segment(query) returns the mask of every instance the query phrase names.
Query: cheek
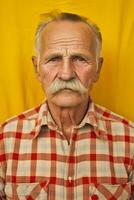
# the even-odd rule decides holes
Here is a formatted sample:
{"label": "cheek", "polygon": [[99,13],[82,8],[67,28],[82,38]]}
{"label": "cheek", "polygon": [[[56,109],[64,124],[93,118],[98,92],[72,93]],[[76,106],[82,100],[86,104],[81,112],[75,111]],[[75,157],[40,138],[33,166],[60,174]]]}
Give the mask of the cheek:
{"label": "cheek", "polygon": [[45,84],[46,86],[51,84],[55,78],[56,74],[56,71],[54,70],[47,69],[49,68],[46,66],[41,66],[40,71],[40,75],[42,84]]}
{"label": "cheek", "polygon": [[80,80],[83,84],[86,88],[87,87],[91,85],[93,81],[94,77],[96,73],[96,72],[95,68],[90,68],[92,69],[88,68],[86,69],[82,69],[78,72],[80,73],[77,73],[78,76]]}

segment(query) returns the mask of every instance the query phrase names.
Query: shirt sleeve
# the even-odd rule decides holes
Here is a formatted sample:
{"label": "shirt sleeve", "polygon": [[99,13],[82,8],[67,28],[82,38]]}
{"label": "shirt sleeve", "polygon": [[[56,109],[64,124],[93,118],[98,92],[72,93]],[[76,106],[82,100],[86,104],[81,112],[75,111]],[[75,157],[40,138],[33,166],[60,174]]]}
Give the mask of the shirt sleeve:
{"label": "shirt sleeve", "polygon": [[134,155],[133,157],[132,166],[132,170],[130,175],[131,179],[130,177],[131,185],[131,200],[133,200],[134,198]]}
{"label": "shirt sleeve", "polygon": [[5,160],[6,162],[4,148],[3,135],[1,131],[1,130],[2,129],[0,125],[0,200],[2,200],[6,199],[5,196],[4,189],[5,175],[4,170],[5,172],[4,168],[5,170]]}

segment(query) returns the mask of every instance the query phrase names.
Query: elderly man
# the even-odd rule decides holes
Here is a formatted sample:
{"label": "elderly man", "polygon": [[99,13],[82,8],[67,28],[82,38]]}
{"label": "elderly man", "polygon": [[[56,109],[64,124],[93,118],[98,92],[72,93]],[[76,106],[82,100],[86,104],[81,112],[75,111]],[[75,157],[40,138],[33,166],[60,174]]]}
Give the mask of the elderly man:
{"label": "elderly man", "polygon": [[16,200],[90,200],[117,200],[123,200],[134,199],[133,195],[134,187],[134,125],[122,117],[100,106],[93,103],[90,97],[90,92],[94,83],[98,80],[103,59],[100,55],[102,39],[99,29],[85,18],[71,13],[60,13],[47,21],[43,21],[41,25],[37,28],[36,37],[36,47],[37,55],[32,57],[33,62],[37,78],[40,82],[46,94],[47,100],[38,107],[25,112],[5,122],[0,128],[0,195],[1,199]]}

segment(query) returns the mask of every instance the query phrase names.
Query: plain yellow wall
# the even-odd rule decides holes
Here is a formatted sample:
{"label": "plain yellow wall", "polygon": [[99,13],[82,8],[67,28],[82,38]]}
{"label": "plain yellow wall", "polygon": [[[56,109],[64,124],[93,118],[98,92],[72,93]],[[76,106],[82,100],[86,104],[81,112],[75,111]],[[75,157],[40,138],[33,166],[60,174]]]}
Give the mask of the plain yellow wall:
{"label": "plain yellow wall", "polygon": [[2,122],[6,119],[38,104],[43,101],[44,95],[39,84],[36,80],[31,60],[31,57],[34,53],[34,33],[41,13],[49,12],[53,9],[59,9],[65,12],[72,12],[89,17],[93,21],[100,27],[103,37],[103,51],[104,63],[99,82],[95,86],[93,93],[93,99],[98,103],[107,107],[117,113],[123,115],[129,119],[134,121],[134,77],[134,30],[134,0],[63,0],[5,0],[7,1],[2,0],[0,4],[0,84],[0,122]]}

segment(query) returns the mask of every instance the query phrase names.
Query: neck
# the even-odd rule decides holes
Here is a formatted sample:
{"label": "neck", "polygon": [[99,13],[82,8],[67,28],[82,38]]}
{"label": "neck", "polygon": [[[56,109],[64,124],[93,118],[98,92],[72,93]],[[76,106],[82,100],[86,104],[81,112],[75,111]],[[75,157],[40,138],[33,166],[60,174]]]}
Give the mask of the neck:
{"label": "neck", "polygon": [[47,101],[50,112],[53,118],[59,129],[60,130],[62,131],[64,135],[69,136],[68,138],[70,137],[70,133],[71,133],[73,128],[81,122],[84,117],[87,110],[88,104],[90,101],[90,99],[88,97],[85,101],[75,107],[60,107],[56,105],[50,101],[49,100]]}

